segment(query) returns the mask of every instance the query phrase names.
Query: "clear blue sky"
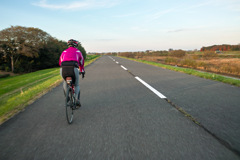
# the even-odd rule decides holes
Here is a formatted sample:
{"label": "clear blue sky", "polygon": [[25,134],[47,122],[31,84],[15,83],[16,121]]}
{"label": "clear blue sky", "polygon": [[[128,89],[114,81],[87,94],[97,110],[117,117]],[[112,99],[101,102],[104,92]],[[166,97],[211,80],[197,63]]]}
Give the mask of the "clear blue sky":
{"label": "clear blue sky", "polygon": [[57,39],[66,41],[71,38],[79,40],[88,52],[128,51],[161,50],[168,50],[168,48],[189,50],[194,49],[199,49],[203,46],[207,46],[217,44],[240,44],[240,0],[9,0],[0,0],[0,30],[17,25],[28,27],[35,27],[45,31]]}

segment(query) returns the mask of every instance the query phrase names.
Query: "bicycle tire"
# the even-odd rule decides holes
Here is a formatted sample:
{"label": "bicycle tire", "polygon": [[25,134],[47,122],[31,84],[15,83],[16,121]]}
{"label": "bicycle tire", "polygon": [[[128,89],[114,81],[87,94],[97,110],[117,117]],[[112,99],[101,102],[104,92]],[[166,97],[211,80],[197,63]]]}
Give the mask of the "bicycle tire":
{"label": "bicycle tire", "polygon": [[66,95],[65,105],[66,109],[66,115],[67,121],[70,125],[73,121],[73,103],[74,105],[73,98],[73,94],[72,90],[68,85]]}

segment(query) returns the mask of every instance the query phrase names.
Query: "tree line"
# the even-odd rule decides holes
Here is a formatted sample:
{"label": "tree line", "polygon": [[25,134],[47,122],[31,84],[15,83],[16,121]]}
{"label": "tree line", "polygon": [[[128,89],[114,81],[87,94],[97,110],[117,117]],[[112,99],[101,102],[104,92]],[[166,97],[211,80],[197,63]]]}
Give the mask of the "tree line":
{"label": "tree line", "polygon": [[[117,54],[117,55],[129,58],[141,58],[145,56],[166,56],[177,57],[181,58],[179,57],[184,57],[187,53],[186,51],[182,50],[172,50],[170,51],[153,51],[137,52],[121,52]],[[114,55],[114,53],[109,53],[110,56],[110,54]]]}
{"label": "tree line", "polygon": [[215,45],[206,47],[202,47],[200,51],[240,51],[240,44],[238,45],[230,45],[224,44],[222,45]]}
{"label": "tree line", "polygon": [[[67,49],[67,42],[55,39],[51,35],[40,29],[31,27],[12,26],[0,31],[0,70],[9,71],[16,73],[25,73],[48,68],[57,67],[58,65],[59,58],[63,50]],[[82,53],[85,59],[86,57],[86,52],[83,46],[80,43],[78,48]]]}

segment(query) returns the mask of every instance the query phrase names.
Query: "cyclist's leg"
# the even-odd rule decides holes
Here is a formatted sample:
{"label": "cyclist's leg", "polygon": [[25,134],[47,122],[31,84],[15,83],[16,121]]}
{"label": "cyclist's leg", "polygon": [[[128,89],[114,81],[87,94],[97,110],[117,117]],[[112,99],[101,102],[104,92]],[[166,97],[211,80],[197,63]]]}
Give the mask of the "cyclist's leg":
{"label": "cyclist's leg", "polygon": [[79,72],[78,68],[75,67],[74,69],[75,77],[75,88],[76,100],[80,100],[80,92],[79,79]]}
{"label": "cyclist's leg", "polygon": [[67,86],[67,84],[65,80],[63,82],[63,88],[65,97],[66,96]]}
{"label": "cyclist's leg", "polygon": [[[63,88],[65,97],[66,96],[67,86],[67,84],[65,80],[63,82]],[[62,73],[62,68],[60,68],[60,74],[63,78]]]}

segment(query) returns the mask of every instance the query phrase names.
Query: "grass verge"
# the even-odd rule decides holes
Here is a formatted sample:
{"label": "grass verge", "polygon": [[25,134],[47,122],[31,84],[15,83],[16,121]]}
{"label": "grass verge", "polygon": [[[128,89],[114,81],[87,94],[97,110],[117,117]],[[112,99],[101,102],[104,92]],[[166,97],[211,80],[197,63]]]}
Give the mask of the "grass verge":
{"label": "grass verge", "polygon": [[192,69],[178,67],[167,65],[162,64],[155,62],[147,61],[143,60],[139,60],[131,58],[121,57],[124,58],[129,59],[135,61],[147,64],[159,67],[171,70],[184,73],[191,75],[197,76],[202,78],[209,79],[225,83],[237,86],[239,87],[240,85],[240,80],[235,78],[227,77],[217,74],[205,72],[203,72]]}
{"label": "grass verge", "polygon": [[[32,103],[53,88],[57,86],[62,82],[62,78],[59,73],[59,68],[51,68],[53,69],[48,69],[35,72],[18,76],[4,78],[0,80],[0,86],[1,90],[0,95],[0,124],[4,123],[4,122],[12,117],[21,111],[28,105]],[[100,56],[89,56],[85,63],[85,67],[91,63],[96,60]]]}

